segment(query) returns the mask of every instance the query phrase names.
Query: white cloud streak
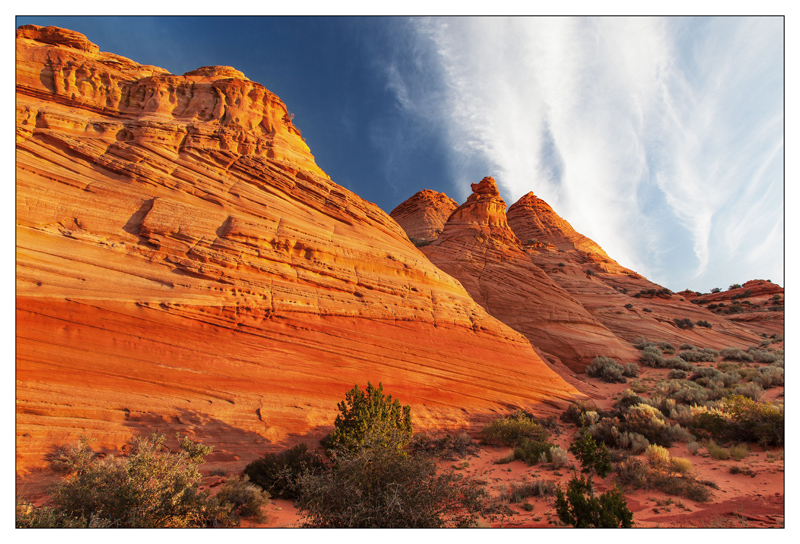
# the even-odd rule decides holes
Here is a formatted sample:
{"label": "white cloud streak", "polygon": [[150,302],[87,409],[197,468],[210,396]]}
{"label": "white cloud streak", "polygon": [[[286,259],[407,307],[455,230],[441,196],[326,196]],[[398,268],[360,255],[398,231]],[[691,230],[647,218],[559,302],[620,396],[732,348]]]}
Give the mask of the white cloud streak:
{"label": "white cloud streak", "polygon": [[783,26],[780,18],[461,18],[412,20],[416,55],[428,62],[427,73],[400,73],[395,65],[389,68],[387,88],[394,91],[401,108],[425,122],[445,126],[450,149],[454,198],[464,201],[477,163],[494,175],[510,204],[530,190],[546,200],[579,231],[594,239],[616,260],[673,289],[707,289],[766,275],[782,283],[783,127]]}

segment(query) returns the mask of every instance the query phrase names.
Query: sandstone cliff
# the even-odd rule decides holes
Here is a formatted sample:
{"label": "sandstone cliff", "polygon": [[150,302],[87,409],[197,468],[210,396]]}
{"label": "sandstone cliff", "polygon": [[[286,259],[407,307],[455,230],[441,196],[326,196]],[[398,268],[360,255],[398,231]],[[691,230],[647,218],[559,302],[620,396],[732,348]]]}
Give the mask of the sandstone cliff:
{"label": "sandstone cliff", "polygon": [[[98,438],[98,446],[113,449],[135,434],[182,431],[216,447],[211,461],[243,464],[263,452],[271,440],[273,449],[329,431],[337,403],[354,383],[379,382],[400,401],[411,404],[418,427],[467,425],[491,413],[518,406],[536,409],[574,397],[578,393],[545,365],[526,339],[475,304],[460,283],[431,264],[386,213],[331,181],[317,165],[281,100],[231,67],[204,67],[180,76],[101,51],[82,35],[62,29],[28,26],[17,30],[16,174],[17,344],[17,470],[39,466],[54,446],[87,435]],[[552,305],[555,318],[565,313]]]}
{"label": "sandstone cliff", "polygon": [[[742,305],[734,316],[715,306],[709,312],[707,304],[726,295],[702,296],[693,292],[673,293],[615,262],[597,243],[577,232],[544,201],[529,192],[505,212],[505,204],[490,177],[478,184],[473,184],[473,195],[453,213],[438,239],[423,251],[437,266],[459,279],[472,296],[490,313],[526,336],[534,346],[575,371],[581,371],[594,355],[612,356],[622,361],[636,361],[639,355],[629,347],[637,337],[719,348],[730,346],[746,346],[758,343],[760,333],[782,334],[783,311],[766,312],[761,299],[762,311],[753,314],[747,310],[756,306]],[[404,225],[418,225],[433,212],[426,209],[429,201],[416,195],[395,209],[404,211]],[[741,288],[740,297],[751,286],[752,296],[775,296],[777,286],[753,288],[752,281]],[[678,328],[675,319],[708,322],[712,327]]]}
{"label": "sandstone cliff", "polygon": [[390,212],[390,216],[402,227],[412,241],[417,245],[421,245],[429,243],[436,239],[441,232],[450,215],[459,206],[456,202],[443,193],[424,189],[399,205]]}
{"label": "sandstone cliff", "polygon": [[434,264],[460,281],[475,300],[491,314],[526,336],[534,346],[555,357],[574,371],[581,371],[596,355],[605,355],[623,360],[632,360],[636,355],[633,349],[619,340],[599,321],[593,317],[568,293],[556,284],[537,266],[532,262],[508,224],[505,203],[500,196],[494,178],[487,177],[477,184],[472,184],[473,193],[464,204],[452,213],[442,232],[434,243],[422,249]]}

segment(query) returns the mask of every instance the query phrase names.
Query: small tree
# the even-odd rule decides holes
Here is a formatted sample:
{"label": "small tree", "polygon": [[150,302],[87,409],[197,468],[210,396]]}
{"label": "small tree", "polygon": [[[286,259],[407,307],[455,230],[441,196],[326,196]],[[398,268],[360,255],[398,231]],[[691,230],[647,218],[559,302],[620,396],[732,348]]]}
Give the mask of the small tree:
{"label": "small tree", "polygon": [[354,451],[366,445],[392,446],[401,450],[412,438],[411,406],[402,406],[398,400],[384,395],[381,383],[376,389],[370,382],[363,393],[356,384],[347,394],[345,400],[338,404],[339,413],[334,423],[334,429],[325,442],[325,447],[332,452],[344,450]]}
{"label": "small tree", "polygon": [[620,490],[616,487],[598,497],[594,495],[593,474],[606,477],[612,470],[608,448],[602,443],[597,443],[588,433],[581,431],[579,438],[573,442],[569,449],[579,460],[586,478],[574,474],[568,483],[566,496],[559,487],[556,494],[556,510],[562,522],[577,527],[602,527],[606,528],[631,527],[633,514],[627,507],[626,501]]}

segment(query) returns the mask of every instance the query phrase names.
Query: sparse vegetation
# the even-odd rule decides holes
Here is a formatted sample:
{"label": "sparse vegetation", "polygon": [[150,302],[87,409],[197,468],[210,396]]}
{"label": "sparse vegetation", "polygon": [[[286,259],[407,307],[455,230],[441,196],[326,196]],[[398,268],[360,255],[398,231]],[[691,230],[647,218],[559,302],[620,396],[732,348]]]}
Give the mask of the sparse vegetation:
{"label": "sparse vegetation", "polygon": [[165,436],[154,434],[147,438],[133,438],[129,455],[125,457],[107,456],[101,459],[89,448],[88,440],[61,450],[56,460],[56,467],[69,475],[54,486],[51,507],[36,508],[22,501],[17,508],[17,527],[87,527],[98,528],[234,526],[238,524],[238,515],[260,515],[259,509],[269,496],[245,481],[235,481],[226,486],[222,497],[211,497],[197,490],[201,476],[198,468],[212,449],[179,436],[179,452],[164,451]]}

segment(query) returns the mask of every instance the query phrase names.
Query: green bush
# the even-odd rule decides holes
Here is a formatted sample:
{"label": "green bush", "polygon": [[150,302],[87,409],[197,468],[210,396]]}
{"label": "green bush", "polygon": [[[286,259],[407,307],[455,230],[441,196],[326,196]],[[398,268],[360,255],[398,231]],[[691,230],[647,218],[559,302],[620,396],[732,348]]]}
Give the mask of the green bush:
{"label": "green bush", "polygon": [[626,382],[626,376],[634,372],[633,376],[637,375],[636,369],[626,367],[610,358],[603,356],[596,356],[586,368],[586,372],[588,376],[602,379],[604,382],[613,383],[617,382],[622,383]]}
{"label": "green bush", "polygon": [[406,455],[393,446],[376,446],[344,451],[339,454],[332,470],[318,474],[306,473],[300,477],[302,493],[297,503],[306,527],[339,528],[375,527],[398,528],[470,527],[475,525],[480,515],[490,515],[485,490],[473,481],[450,472],[437,474],[437,465],[430,457],[418,455]]}
{"label": "green bush", "polygon": [[244,474],[254,484],[259,486],[270,493],[274,497],[293,499],[300,494],[296,484],[300,475],[307,471],[318,472],[324,468],[324,464],[316,452],[309,452],[306,444],[302,443],[280,453],[266,453],[263,458],[251,462],[244,468]]}
{"label": "green bush", "polygon": [[337,405],[340,413],[335,419],[333,432],[327,437],[324,445],[329,452],[354,451],[368,444],[373,445],[393,446],[401,450],[412,438],[411,406],[402,406],[398,400],[393,400],[391,395],[384,396],[382,383],[376,388],[369,383],[364,393],[356,385],[346,393],[346,399]]}
{"label": "green bush", "polygon": [[617,528],[630,528],[633,524],[633,514],[627,507],[627,503],[621,491],[615,487],[596,498],[593,494],[590,482],[576,474],[568,483],[566,496],[559,487],[556,498],[556,512],[563,523],[576,527]]}
{"label": "green bush", "polygon": [[522,461],[531,467],[541,461],[543,456],[546,462],[552,461],[550,450],[554,445],[548,441],[534,440],[523,438],[514,448],[513,454],[515,459]]}
{"label": "green bush", "polygon": [[730,414],[732,431],[739,441],[756,442],[766,446],[780,446],[784,444],[784,411],[782,405],[777,405],[767,402],[758,402],[744,396],[732,395],[725,400],[726,412]]}
{"label": "green bush", "polygon": [[481,430],[481,438],[484,443],[514,447],[526,440],[533,442],[547,442],[549,438],[549,432],[528,413],[518,410],[510,415],[496,420]]}
{"label": "green bush", "polygon": [[235,519],[244,518],[248,518],[260,523],[266,521],[266,519],[261,509],[268,504],[269,494],[257,486],[251,483],[246,475],[242,478],[234,477],[227,480],[220,489],[215,498],[219,503],[231,505],[231,514]]}
{"label": "green bush", "polygon": [[28,516],[20,522],[37,524],[50,523],[54,526],[75,527],[196,527],[237,525],[237,520],[233,512],[236,505],[220,501],[198,491],[201,476],[198,468],[212,449],[179,437],[180,450],[175,453],[164,451],[164,436],[154,434],[148,438],[134,438],[128,457],[117,457],[110,455],[100,460],[88,447],[88,441],[84,440],[81,445],[64,448],[55,461],[56,468],[70,474],[55,485],[52,500],[53,507],[39,512],[27,510]]}
{"label": "green bush", "polygon": [[696,322],[696,325],[701,327],[708,328],[713,328],[712,324],[706,320],[700,320]]}
{"label": "green bush", "polygon": [[679,329],[683,329],[690,330],[694,328],[694,323],[690,319],[686,318],[674,318],[673,320],[675,324]]}

